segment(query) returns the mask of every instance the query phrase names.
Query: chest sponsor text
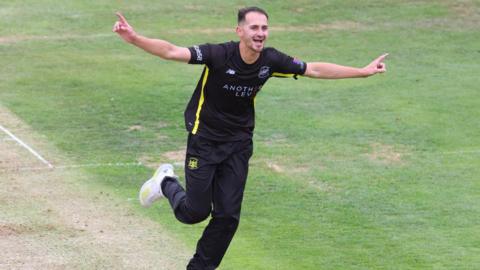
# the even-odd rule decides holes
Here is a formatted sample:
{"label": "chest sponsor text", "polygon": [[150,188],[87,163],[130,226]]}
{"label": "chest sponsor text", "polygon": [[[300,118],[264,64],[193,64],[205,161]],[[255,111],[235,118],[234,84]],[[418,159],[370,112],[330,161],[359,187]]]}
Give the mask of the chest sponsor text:
{"label": "chest sponsor text", "polygon": [[225,84],[222,88],[226,91],[230,92],[235,94],[236,97],[250,97],[260,90],[262,87],[262,85],[254,86],[247,86],[233,85]]}

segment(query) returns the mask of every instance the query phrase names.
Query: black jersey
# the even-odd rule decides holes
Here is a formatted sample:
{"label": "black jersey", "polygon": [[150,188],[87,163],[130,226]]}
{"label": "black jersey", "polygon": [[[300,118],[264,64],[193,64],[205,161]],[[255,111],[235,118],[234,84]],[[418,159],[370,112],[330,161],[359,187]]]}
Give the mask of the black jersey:
{"label": "black jersey", "polygon": [[190,47],[191,57],[189,64],[205,64],[202,75],[190,100],[185,111],[185,124],[188,131],[213,140],[222,141],[232,141],[252,138],[254,126],[254,100],[256,95],[261,89],[265,82],[271,77],[294,77],[305,74],[306,63],[295,59],[280,52],[273,48],[265,48],[255,63],[247,65],[240,57],[239,42],[230,42],[221,44],[207,44]]}

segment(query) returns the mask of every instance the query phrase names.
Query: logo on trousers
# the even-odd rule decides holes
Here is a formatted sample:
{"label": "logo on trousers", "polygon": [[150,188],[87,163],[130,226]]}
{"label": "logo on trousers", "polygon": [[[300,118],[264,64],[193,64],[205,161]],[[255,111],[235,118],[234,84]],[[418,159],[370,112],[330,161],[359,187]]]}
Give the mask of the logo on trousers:
{"label": "logo on trousers", "polygon": [[198,159],[193,157],[190,157],[188,161],[187,166],[190,170],[193,170],[198,169]]}

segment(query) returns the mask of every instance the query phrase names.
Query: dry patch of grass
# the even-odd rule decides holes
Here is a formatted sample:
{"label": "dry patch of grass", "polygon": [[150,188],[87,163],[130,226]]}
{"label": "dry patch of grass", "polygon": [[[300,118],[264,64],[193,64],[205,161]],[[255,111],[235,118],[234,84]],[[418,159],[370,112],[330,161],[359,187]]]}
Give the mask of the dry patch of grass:
{"label": "dry patch of grass", "polygon": [[371,152],[367,154],[368,159],[373,162],[388,165],[402,165],[405,163],[403,159],[405,153],[399,151],[393,146],[380,143],[373,143],[369,146],[371,146]]}
{"label": "dry patch of grass", "polygon": [[469,0],[461,0],[459,1],[448,1],[445,3],[450,9],[453,13],[461,17],[466,18],[470,18],[473,16],[478,17],[480,14],[478,14],[478,8],[476,8],[476,6],[473,1]]}
{"label": "dry patch of grass", "polygon": [[[287,164],[293,164],[292,162],[285,160],[280,161],[268,160],[253,160],[251,163],[254,165],[264,166],[274,172],[286,176],[292,180],[297,181],[305,185],[309,188],[312,188],[318,191],[325,192],[331,192],[335,190],[333,186],[312,175],[312,168],[306,165],[302,166],[298,165],[284,165]],[[322,170],[325,168],[321,165],[316,166]]]}
{"label": "dry patch of grass", "polygon": [[140,131],[144,129],[144,127],[140,125],[133,125],[129,127],[128,130],[129,131]]}
{"label": "dry patch of grass", "polygon": [[184,163],[186,150],[187,149],[183,148],[179,150],[166,152],[158,156],[153,157],[151,156],[143,156],[138,159],[138,161],[142,163],[145,166],[152,169],[157,169],[160,164],[165,163],[172,163],[176,166],[182,167]]}
{"label": "dry patch of grass", "polygon": [[184,162],[186,153],[186,149],[184,148],[183,148],[179,150],[166,152],[162,154],[162,156],[171,161],[177,163],[182,163]]}
{"label": "dry patch of grass", "polygon": [[277,164],[273,162],[267,162],[267,164],[266,164],[268,168],[269,168],[275,172],[280,173],[284,173],[285,171],[284,167]]}

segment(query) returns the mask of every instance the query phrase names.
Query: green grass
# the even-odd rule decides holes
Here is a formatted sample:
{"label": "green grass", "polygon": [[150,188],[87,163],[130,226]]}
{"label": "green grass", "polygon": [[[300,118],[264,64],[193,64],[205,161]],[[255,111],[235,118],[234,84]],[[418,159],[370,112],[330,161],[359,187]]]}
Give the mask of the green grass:
{"label": "green grass", "polygon": [[[65,153],[68,158],[79,164],[97,162],[132,162],[146,156],[160,160],[162,152],[178,150],[185,145],[186,134],[183,128],[183,111],[201,73],[201,67],[162,61],[124,43],[111,32],[115,10],[122,10],[138,32],[157,37],[162,37],[184,46],[207,42],[219,42],[235,39],[233,34],[218,33],[174,32],[178,29],[226,28],[235,26],[236,9],[247,4],[261,4],[269,13],[271,26],[296,26],[296,31],[272,32],[269,45],[307,61],[326,61],[355,66],[361,66],[385,51],[390,53],[387,74],[365,79],[335,81],[271,79],[257,99],[257,120],[255,147],[243,208],[241,226],[222,264],[222,269],[480,269],[480,126],[478,121],[480,104],[478,93],[480,62],[478,25],[480,10],[480,1],[305,1],[174,1],[144,1],[140,4],[123,1],[11,1],[0,5],[0,37],[9,37],[9,42],[0,43],[0,103],[13,111]],[[98,185],[120,197],[136,197],[139,185],[152,174],[150,168],[103,168],[85,169],[98,181],[87,185]],[[175,220],[165,202],[151,210],[137,210],[161,223],[193,249],[204,224],[193,226],[182,225]],[[320,31],[302,31],[307,27],[323,24],[345,25],[340,29],[327,29]],[[128,131],[132,125],[142,125],[142,131]],[[359,27],[350,27],[344,22],[356,22]]]}

